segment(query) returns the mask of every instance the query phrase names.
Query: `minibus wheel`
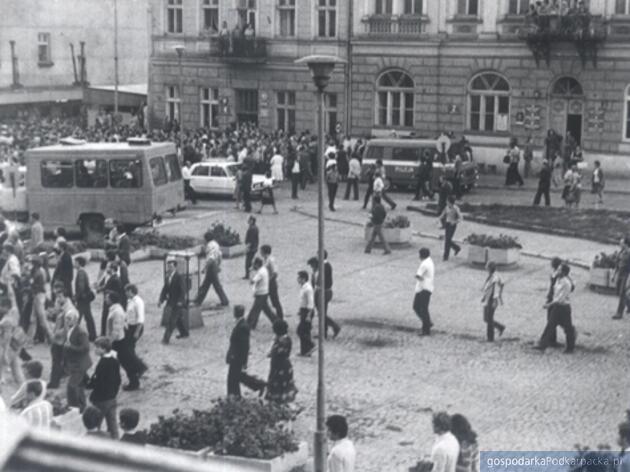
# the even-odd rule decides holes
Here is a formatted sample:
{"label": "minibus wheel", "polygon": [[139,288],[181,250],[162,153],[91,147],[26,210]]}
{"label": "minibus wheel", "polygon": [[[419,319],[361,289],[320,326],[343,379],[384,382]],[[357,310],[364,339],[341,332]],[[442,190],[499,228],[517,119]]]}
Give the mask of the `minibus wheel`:
{"label": "minibus wheel", "polygon": [[105,231],[105,220],[103,216],[99,215],[88,215],[81,218],[81,232],[84,240],[89,243],[102,242]]}

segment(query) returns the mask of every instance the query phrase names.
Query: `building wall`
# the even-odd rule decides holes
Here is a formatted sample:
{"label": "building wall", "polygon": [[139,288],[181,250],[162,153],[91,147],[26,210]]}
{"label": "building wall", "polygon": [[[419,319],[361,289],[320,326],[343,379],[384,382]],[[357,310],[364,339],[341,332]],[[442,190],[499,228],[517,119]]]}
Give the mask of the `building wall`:
{"label": "building wall", "polygon": [[[75,80],[69,44],[74,44],[75,55],[80,55],[80,42],[85,41],[86,60],[88,81],[93,85],[114,84],[114,0],[3,0],[0,18],[0,89],[10,87],[12,83],[11,53],[9,41],[14,39],[19,65],[20,83],[25,87],[52,87],[71,86]],[[147,15],[147,0],[118,0],[118,23],[119,83],[146,83],[149,42]],[[38,33],[50,33],[51,64],[38,64]],[[77,61],[77,74],[80,65]]]}

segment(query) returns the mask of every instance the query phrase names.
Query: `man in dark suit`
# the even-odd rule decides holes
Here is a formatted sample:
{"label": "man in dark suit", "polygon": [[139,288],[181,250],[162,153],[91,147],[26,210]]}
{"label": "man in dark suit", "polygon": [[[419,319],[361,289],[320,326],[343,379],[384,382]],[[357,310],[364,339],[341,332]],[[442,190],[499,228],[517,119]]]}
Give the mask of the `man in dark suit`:
{"label": "man in dark suit", "polygon": [[226,358],[226,362],[229,366],[227,380],[227,387],[228,395],[241,396],[240,387],[240,382],[252,390],[258,391],[261,396],[266,386],[265,382],[246,373],[249,352],[250,340],[250,331],[249,326],[244,317],[245,309],[244,305],[234,305],[234,316],[236,320],[236,324],[233,329],[230,338],[230,343]]}
{"label": "man in dark suit", "polygon": [[122,225],[118,225],[118,232],[119,234],[117,242],[117,253],[121,260],[125,262],[127,266],[131,264],[130,256],[131,250],[131,245],[130,238],[124,230],[126,229]]}
{"label": "man in dark suit", "polygon": [[118,264],[115,262],[109,262],[106,270],[107,274],[102,285],[100,286],[98,291],[103,293],[103,300],[101,322],[101,336],[106,336],[107,320],[109,308],[106,295],[109,291],[118,294],[121,305],[125,308],[126,306],[126,295],[124,289],[124,287],[118,274]]}
{"label": "man in dark suit", "polygon": [[68,296],[72,298],[72,291],[73,271],[74,267],[72,257],[69,252],[69,249],[66,241],[59,241],[57,250],[58,254],[58,260],[51,281],[51,285],[54,285],[57,280],[63,283],[65,292]]}
{"label": "man in dark suit", "polygon": [[78,407],[82,412],[86,405],[86,399],[84,389],[84,381],[86,374],[92,363],[90,356],[90,345],[87,332],[79,325],[79,316],[77,310],[69,310],[65,316],[65,320],[68,331],[67,339],[63,347],[64,368],[69,376],[67,384],[67,401],[69,406]]}
{"label": "man in dark suit", "polygon": [[545,202],[545,206],[550,206],[550,191],[552,176],[552,169],[550,165],[548,160],[545,159],[539,174],[539,178],[537,192],[536,192],[533,204],[536,206],[540,205],[541,197],[544,196]]}
{"label": "man in dark suit", "polygon": [[248,218],[248,228],[246,233],[245,242],[247,249],[245,261],[245,276],[242,278],[249,280],[249,274],[253,260],[258,250],[259,240],[259,232],[258,228],[256,224],[256,219],[253,215]]}
{"label": "man in dark suit", "polygon": [[169,344],[172,333],[177,328],[179,332],[176,338],[187,338],[189,335],[187,326],[184,319],[186,306],[186,285],[184,279],[177,271],[177,263],[176,259],[171,259],[167,261],[167,270],[165,283],[162,289],[158,305],[158,309],[164,302],[165,304],[162,320],[162,325],[166,328],[162,342],[164,344]]}

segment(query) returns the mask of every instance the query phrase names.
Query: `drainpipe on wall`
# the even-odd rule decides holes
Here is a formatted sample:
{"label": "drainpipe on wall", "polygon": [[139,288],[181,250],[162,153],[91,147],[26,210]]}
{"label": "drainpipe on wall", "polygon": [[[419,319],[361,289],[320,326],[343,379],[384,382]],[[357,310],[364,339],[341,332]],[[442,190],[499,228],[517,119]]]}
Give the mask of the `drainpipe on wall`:
{"label": "drainpipe on wall", "polygon": [[15,53],[15,40],[10,40],[11,55],[12,61],[12,83],[11,88],[20,88],[21,86],[19,80],[18,59]]}
{"label": "drainpipe on wall", "polygon": [[345,134],[350,135],[351,133],[352,119],[351,112],[352,114],[352,58],[353,54],[352,50],[353,28],[354,0],[348,0],[349,5],[348,20],[348,31],[347,46],[346,50],[347,58],[345,88]]}

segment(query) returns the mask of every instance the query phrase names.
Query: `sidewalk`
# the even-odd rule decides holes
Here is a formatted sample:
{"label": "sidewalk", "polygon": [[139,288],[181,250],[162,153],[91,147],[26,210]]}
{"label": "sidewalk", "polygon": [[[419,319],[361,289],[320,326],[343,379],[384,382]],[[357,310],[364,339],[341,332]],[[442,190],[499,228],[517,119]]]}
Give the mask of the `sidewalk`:
{"label": "sidewalk", "polygon": [[[481,189],[504,189],[508,191],[528,190],[535,194],[538,183],[537,176],[531,176],[525,180],[524,186],[520,187],[517,186],[505,187],[505,174],[506,168],[499,168],[497,174],[480,174],[476,188]],[[613,194],[630,194],[630,180],[626,179],[607,179],[605,182],[605,187],[604,196],[606,193]],[[583,188],[583,192],[590,192],[591,185],[589,172],[583,178],[582,182]],[[551,189],[551,193],[562,193],[562,185]]]}

